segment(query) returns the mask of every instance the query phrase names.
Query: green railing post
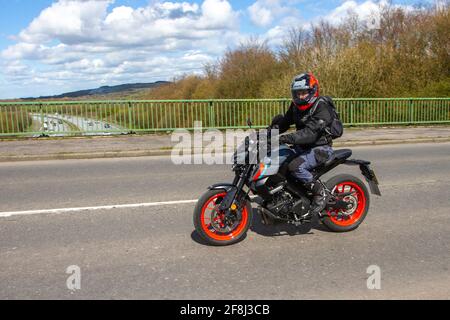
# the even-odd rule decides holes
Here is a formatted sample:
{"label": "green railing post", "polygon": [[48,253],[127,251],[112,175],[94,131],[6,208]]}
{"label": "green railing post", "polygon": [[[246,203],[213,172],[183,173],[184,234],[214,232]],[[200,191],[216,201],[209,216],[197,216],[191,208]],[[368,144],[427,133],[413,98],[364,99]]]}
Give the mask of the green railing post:
{"label": "green railing post", "polygon": [[348,125],[352,126],[354,125],[353,112],[353,102],[351,102],[350,105],[350,124]]}
{"label": "green railing post", "polygon": [[45,126],[44,119],[43,108],[43,104],[41,103],[39,103],[39,108],[41,121],[42,127],[43,130],[41,131],[45,132],[44,128]]}
{"label": "green railing post", "polygon": [[133,130],[134,126],[133,126],[132,109],[132,103],[130,102],[128,102],[128,109],[129,125],[129,133],[134,133]]}
{"label": "green railing post", "polygon": [[210,100],[212,101],[209,101],[209,105],[208,109],[209,117],[210,128],[214,128],[215,126],[215,114],[214,105],[214,101]]}
{"label": "green railing post", "polygon": [[413,101],[411,98],[409,101],[409,124],[412,125],[413,123]]}

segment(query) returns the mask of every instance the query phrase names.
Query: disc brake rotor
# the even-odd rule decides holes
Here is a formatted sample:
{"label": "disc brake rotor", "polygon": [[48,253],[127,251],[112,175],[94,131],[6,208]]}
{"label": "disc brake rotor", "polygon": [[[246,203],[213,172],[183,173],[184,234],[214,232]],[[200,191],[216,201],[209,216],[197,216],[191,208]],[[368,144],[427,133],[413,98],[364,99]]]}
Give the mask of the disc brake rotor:
{"label": "disc brake rotor", "polygon": [[[350,204],[351,206],[352,207],[346,210],[341,209],[336,212],[337,217],[338,216],[345,217],[349,217],[357,210],[357,206],[358,200],[356,196],[355,198],[355,191],[353,191],[352,194],[348,194],[343,197],[342,200]],[[334,194],[338,197],[339,197],[339,193],[335,194],[337,190],[337,186],[335,186],[332,191],[332,194]]]}
{"label": "disc brake rotor", "polygon": [[351,195],[344,197],[343,200],[344,201],[350,204],[351,204],[351,208],[347,210],[343,210],[339,213],[341,213],[345,216],[349,216],[353,214],[356,211],[357,207],[357,199],[354,195]]}
{"label": "disc brake rotor", "polygon": [[222,233],[227,233],[233,230],[238,223],[237,219],[230,225],[226,220],[225,218],[226,214],[224,213],[220,213],[218,209],[219,205],[216,205],[212,211],[211,214],[211,225],[215,231]]}

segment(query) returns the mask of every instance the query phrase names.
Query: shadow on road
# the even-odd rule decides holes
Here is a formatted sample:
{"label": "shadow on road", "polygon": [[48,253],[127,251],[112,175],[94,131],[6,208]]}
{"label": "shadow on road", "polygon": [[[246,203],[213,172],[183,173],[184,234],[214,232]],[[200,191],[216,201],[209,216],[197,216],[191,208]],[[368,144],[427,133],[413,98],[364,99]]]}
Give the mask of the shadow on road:
{"label": "shadow on road", "polygon": [[210,245],[198,234],[196,230],[193,230],[192,234],[191,232],[191,239],[195,242],[202,245],[208,245],[206,246]]}
{"label": "shadow on road", "polygon": [[[212,245],[208,243],[194,230],[191,234],[191,239],[195,242],[202,245],[208,246],[212,246]],[[246,234],[239,242],[241,242],[245,240],[247,236]]]}
{"label": "shadow on road", "polygon": [[[312,224],[306,224],[298,227],[293,225],[282,222],[276,222],[272,225],[266,225],[262,223],[261,218],[257,210],[258,209],[253,208],[253,218],[252,223],[249,230],[258,234],[267,237],[292,236],[307,235],[313,235],[315,230],[323,232],[332,232],[329,230],[319,222],[317,218],[313,220]],[[191,233],[191,237],[193,241],[199,244],[210,246],[195,230]],[[245,239],[245,236],[241,241]]]}
{"label": "shadow on road", "polygon": [[252,225],[250,228],[250,230],[260,235],[268,237],[287,236],[294,236],[299,235],[314,234],[314,229],[324,231],[325,229],[318,221],[317,219],[314,219],[312,223],[303,225],[298,227],[293,225],[282,222],[277,221],[270,225],[266,225],[262,223],[261,218],[257,210],[258,209],[253,208],[253,218]]}

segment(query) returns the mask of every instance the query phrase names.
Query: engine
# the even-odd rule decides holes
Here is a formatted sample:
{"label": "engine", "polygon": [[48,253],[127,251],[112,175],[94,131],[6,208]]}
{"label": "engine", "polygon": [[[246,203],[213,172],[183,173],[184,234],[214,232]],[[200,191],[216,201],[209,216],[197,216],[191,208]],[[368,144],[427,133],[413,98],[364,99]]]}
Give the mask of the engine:
{"label": "engine", "polygon": [[282,219],[291,220],[297,220],[299,216],[301,216],[305,214],[309,208],[309,202],[306,198],[302,199],[295,197],[289,192],[284,189],[273,195],[272,201],[267,204],[265,207],[275,215]]}

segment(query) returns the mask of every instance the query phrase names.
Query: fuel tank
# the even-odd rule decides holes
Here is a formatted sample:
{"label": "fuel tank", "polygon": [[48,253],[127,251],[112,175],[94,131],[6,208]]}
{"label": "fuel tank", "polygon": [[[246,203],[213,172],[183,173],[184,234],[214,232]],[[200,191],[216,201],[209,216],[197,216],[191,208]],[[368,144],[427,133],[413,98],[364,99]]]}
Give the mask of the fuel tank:
{"label": "fuel tank", "polygon": [[296,155],[294,151],[286,145],[280,145],[280,147],[272,152],[270,156],[266,156],[260,164],[258,169],[252,181],[257,181],[277,174],[282,166],[287,162],[293,159]]}

